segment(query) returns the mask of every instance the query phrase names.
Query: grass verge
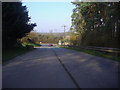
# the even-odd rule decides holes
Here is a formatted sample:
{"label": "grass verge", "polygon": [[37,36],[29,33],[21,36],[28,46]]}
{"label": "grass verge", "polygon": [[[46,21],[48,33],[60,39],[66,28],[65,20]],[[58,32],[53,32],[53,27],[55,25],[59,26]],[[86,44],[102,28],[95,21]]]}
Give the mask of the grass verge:
{"label": "grass verge", "polygon": [[120,63],[120,57],[119,57],[116,55],[110,55],[110,54],[97,51],[93,50],[82,49],[78,48],[68,47],[58,46],[61,47],[68,49],[75,50],[81,52],[87,53],[93,55],[102,57],[110,59],[117,61],[119,61]]}
{"label": "grass verge", "polygon": [[38,44],[28,43],[25,42],[21,44],[24,46],[29,45],[31,45],[35,47],[40,47],[42,45]]}
{"label": "grass verge", "polygon": [[2,61],[3,63],[15,57],[25,53],[29,51],[34,50],[27,47],[27,45],[29,45],[35,47],[40,47],[41,45],[40,44],[28,43],[25,42],[23,43],[22,44],[23,47],[19,48],[15,48],[4,50],[2,52]]}
{"label": "grass verge", "polygon": [[17,56],[25,53],[29,51],[31,51],[31,50],[25,47],[21,47],[23,48],[17,48],[4,50],[2,52],[2,63],[3,63]]}

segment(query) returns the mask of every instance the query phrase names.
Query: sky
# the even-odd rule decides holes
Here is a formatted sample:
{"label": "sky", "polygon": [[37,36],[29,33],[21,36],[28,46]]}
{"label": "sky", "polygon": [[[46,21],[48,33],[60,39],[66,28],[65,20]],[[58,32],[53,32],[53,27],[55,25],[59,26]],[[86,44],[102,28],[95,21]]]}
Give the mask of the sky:
{"label": "sky", "polygon": [[22,4],[27,6],[27,10],[29,11],[29,15],[31,18],[31,22],[35,22],[37,25],[38,26],[33,29],[37,32],[43,32],[43,33],[52,31],[53,32],[64,32],[64,28],[63,27],[64,25],[67,26],[66,29],[66,31],[68,31],[71,25],[71,17],[73,8],[75,8],[75,6],[70,2],[22,2],[24,3]]}

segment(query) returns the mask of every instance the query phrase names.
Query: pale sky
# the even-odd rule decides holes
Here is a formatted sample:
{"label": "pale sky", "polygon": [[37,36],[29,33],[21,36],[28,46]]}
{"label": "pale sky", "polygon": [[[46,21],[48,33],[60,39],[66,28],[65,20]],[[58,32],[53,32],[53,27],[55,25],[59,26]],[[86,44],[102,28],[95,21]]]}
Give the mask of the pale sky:
{"label": "pale sky", "polygon": [[23,5],[26,5],[28,7],[29,15],[31,18],[31,22],[33,22],[37,23],[37,28],[36,26],[35,31],[40,32],[49,32],[51,30],[54,32],[63,32],[64,30],[62,26],[64,25],[68,26],[66,27],[66,31],[68,31],[71,25],[71,19],[72,11],[75,6],[71,4],[73,3],[70,2],[23,2]]}

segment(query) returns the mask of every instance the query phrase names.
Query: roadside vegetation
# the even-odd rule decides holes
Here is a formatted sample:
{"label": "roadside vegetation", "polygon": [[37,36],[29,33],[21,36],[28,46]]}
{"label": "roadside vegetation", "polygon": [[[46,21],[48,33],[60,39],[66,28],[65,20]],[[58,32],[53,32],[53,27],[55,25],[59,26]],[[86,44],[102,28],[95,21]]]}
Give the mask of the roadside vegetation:
{"label": "roadside vegetation", "polygon": [[35,42],[33,45],[32,43],[33,46],[28,46],[28,44],[30,44],[31,45],[30,43],[27,44],[27,42],[25,46],[25,43],[21,42],[21,38],[25,37],[27,35],[33,30],[36,25],[36,23],[30,23],[29,20],[30,22],[30,17],[28,15],[27,7],[22,5],[22,2],[21,1],[17,2],[3,2],[2,5],[2,62],[8,61],[9,60],[17,56],[27,52],[33,49],[31,48],[35,45]]}
{"label": "roadside vegetation", "polygon": [[3,63],[16,57],[17,56],[24,54],[35,49],[34,47],[39,47],[42,45],[33,43],[28,43],[24,42],[23,44],[22,42],[22,46],[18,48],[10,48],[6,50],[3,50],[2,55],[2,59]]}
{"label": "roadside vegetation", "polygon": [[18,2],[3,2],[2,5],[2,45],[3,50],[7,50],[6,49],[18,47],[18,49],[20,44],[20,40],[23,36],[24,37],[32,31],[36,25],[36,23],[30,23],[30,17],[28,15],[27,7],[22,5],[22,2],[20,1]]}
{"label": "roadside vegetation", "polygon": [[[120,46],[120,17],[119,19],[120,13],[120,2],[72,2],[72,4],[76,7],[73,9],[73,13],[71,17],[72,24],[71,29],[70,27],[71,32],[69,35],[69,39],[67,39],[68,45],[78,46],[85,47],[91,46],[100,47],[118,48],[119,50]],[[83,52],[94,55],[102,57],[107,58],[114,60],[120,61],[120,57],[118,57],[118,55],[102,52],[93,50],[82,49],[78,48],[66,47],[64,48],[71,49]],[[65,45],[64,43],[63,45]]]}
{"label": "roadside vegetation", "polygon": [[25,47],[29,45],[30,46],[36,47],[40,47],[42,45],[40,44],[28,43],[25,42],[21,44]]}
{"label": "roadside vegetation", "polygon": [[70,41],[69,41],[71,45],[84,46],[90,46],[107,47],[116,48],[120,48],[120,17],[119,19],[120,13],[120,2],[73,2],[73,5],[75,5],[75,8],[73,9],[73,13],[71,17],[72,19],[72,24],[71,28],[72,34],[71,32],[71,37]]}
{"label": "roadside vegetation", "polygon": [[9,60],[14,58],[15,57],[23,54],[29,51],[32,51],[26,47],[21,47],[23,48],[17,48],[5,50],[2,52],[2,63],[3,63]]}
{"label": "roadside vegetation", "polygon": [[63,40],[66,41],[70,44],[67,45],[82,46],[86,47],[88,46],[105,47],[116,48],[120,48],[120,17],[119,19],[120,13],[120,2],[72,2],[72,3],[75,7],[71,16],[71,20],[72,22],[71,29],[70,27],[71,33],[69,35],[69,39],[65,38],[67,40]]}

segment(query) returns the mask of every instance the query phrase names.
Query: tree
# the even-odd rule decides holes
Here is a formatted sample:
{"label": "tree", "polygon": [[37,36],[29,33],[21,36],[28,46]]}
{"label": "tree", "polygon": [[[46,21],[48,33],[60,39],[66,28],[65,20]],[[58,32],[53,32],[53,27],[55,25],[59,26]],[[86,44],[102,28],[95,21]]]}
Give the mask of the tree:
{"label": "tree", "polygon": [[120,20],[119,16],[120,14],[120,3],[114,2],[103,2],[99,3],[91,2],[73,2],[73,4],[77,7],[73,9],[73,13],[71,17],[72,17],[72,27],[73,32],[78,32],[80,35],[80,45],[91,46],[98,46],[115,47],[120,47],[120,45],[118,43],[120,39],[119,40],[120,34],[119,30]]}
{"label": "tree", "polygon": [[26,6],[22,6],[22,3],[20,2],[3,2],[2,5],[2,40],[3,48],[15,47],[13,46],[17,43],[18,39],[22,38],[23,37],[32,30],[33,30],[33,29],[36,25],[35,23],[31,23],[29,22],[30,18],[28,15],[27,7]]}

